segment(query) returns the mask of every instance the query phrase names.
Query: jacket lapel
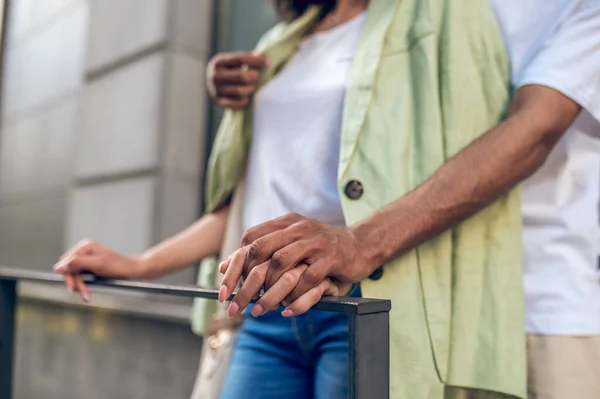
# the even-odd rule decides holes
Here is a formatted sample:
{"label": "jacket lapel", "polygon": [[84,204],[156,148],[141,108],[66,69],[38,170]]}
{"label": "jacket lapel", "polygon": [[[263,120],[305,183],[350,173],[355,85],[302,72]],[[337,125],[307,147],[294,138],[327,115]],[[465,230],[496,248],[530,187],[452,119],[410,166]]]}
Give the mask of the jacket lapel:
{"label": "jacket lapel", "polygon": [[372,90],[381,56],[386,34],[396,13],[397,8],[401,1],[397,0],[372,0],[369,5],[365,23],[355,54],[348,81],[349,85],[346,92],[342,124],[342,131],[339,166],[338,171],[338,178],[342,180],[356,146],[358,137],[364,122],[368,108],[373,94]]}

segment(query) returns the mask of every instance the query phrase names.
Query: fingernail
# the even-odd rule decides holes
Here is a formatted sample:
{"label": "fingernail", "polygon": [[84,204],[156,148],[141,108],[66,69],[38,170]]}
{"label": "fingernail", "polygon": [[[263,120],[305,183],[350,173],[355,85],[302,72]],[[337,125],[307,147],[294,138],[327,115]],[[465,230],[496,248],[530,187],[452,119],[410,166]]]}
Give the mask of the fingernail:
{"label": "fingernail", "polygon": [[220,289],[218,297],[218,301],[221,303],[225,302],[225,301],[228,297],[227,287],[224,285],[222,285]]}
{"label": "fingernail", "polygon": [[67,289],[69,293],[73,294],[74,293],[74,289],[70,287],[67,288]]}
{"label": "fingernail", "polygon": [[219,272],[222,274],[223,274],[223,272],[225,261],[224,261],[220,263],[218,267]]}
{"label": "fingernail", "polygon": [[87,293],[83,293],[82,296],[83,300],[87,303],[89,303],[91,299],[91,298],[90,294]]}
{"label": "fingernail", "polygon": [[286,309],[282,312],[282,316],[285,317],[290,317],[294,316],[294,315],[293,311],[289,310],[290,309]]}
{"label": "fingernail", "polygon": [[254,317],[258,317],[263,315],[265,313],[264,308],[259,304],[255,304],[252,310],[252,314]]}
{"label": "fingernail", "polygon": [[285,300],[281,302],[281,305],[285,307],[287,307],[291,304],[287,301]]}
{"label": "fingernail", "polygon": [[53,268],[53,270],[57,272],[61,272],[65,270],[66,266],[66,263],[64,262],[60,262],[56,264],[55,264]]}
{"label": "fingernail", "polygon": [[239,306],[236,302],[232,302],[228,310],[228,315],[229,317],[233,317],[237,314],[239,310]]}

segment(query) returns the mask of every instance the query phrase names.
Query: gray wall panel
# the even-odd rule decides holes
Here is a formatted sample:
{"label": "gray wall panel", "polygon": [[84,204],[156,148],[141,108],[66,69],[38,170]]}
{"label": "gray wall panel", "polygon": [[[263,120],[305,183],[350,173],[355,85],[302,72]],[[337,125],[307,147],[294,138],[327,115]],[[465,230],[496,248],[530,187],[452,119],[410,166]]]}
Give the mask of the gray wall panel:
{"label": "gray wall panel", "polygon": [[0,198],[4,201],[25,196],[44,195],[49,191],[64,190],[70,181],[72,176],[73,142],[78,115],[78,100],[74,98],[60,103],[29,118],[21,120],[9,126],[5,126],[0,137]]}
{"label": "gray wall panel", "polygon": [[158,167],[159,142],[162,131],[163,103],[163,83],[165,70],[164,53],[154,53],[114,72],[96,79],[85,87],[82,106],[81,121],[76,147],[76,178],[86,178],[118,174]]}
{"label": "gray wall panel", "polygon": [[55,197],[47,196],[45,198],[10,204],[0,204],[0,264],[21,267],[42,269],[49,270],[54,262],[62,252],[63,241],[61,233],[64,229],[66,198],[62,196]]}
{"label": "gray wall panel", "polygon": [[34,302],[26,302],[18,308],[16,383],[15,399],[176,399],[187,399],[191,392],[198,363],[201,342],[187,327],[145,319],[119,315],[97,310],[87,311],[60,307]]}
{"label": "gray wall panel", "polygon": [[166,42],[168,31],[168,16],[172,6],[170,0],[90,0],[90,10],[91,20],[89,36],[87,59],[87,71],[90,72],[105,67],[146,49]]}

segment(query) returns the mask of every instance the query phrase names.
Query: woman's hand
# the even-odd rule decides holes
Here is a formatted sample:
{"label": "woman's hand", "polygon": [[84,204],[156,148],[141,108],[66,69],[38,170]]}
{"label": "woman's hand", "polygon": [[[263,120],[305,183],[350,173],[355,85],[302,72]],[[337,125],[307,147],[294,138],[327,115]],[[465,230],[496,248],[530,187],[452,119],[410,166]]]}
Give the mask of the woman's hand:
{"label": "woman's hand", "polygon": [[145,277],[144,273],[145,269],[143,259],[138,257],[128,257],[90,240],[84,240],[66,253],[54,267],[55,272],[65,275],[65,285],[70,292],[79,292],[83,300],[87,302],[90,300],[91,296],[88,288],[81,278],[81,272],[88,272],[101,277],[128,279],[141,279]]}
{"label": "woman's hand", "polygon": [[[282,280],[287,281],[286,287],[296,283],[287,297],[287,302],[291,303],[318,286],[329,277],[342,294],[346,294],[350,289],[352,283],[359,282],[370,275],[379,266],[369,256],[368,248],[348,229],[338,228],[295,214],[290,214],[257,226],[247,231],[244,236],[241,248],[220,266],[220,271],[225,273],[220,291],[219,300],[224,301],[232,292],[242,275],[246,280],[231,304],[230,315],[239,312],[249,303],[251,298],[255,297],[263,286],[268,292]],[[303,263],[307,265],[301,272],[296,266]]]}
{"label": "woman's hand", "polygon": [[[324,296],[343,296],[351,290],[353,284],[336,280],[331,278],[326,278],[290,303],[287,303],[289,296],[297,286],[301,277],[308,267],[304,262],[283,274],[260,298],[253,307],[252,314],[256,318],[271,310],[276,310],[282,304],[286,307],[282,313],[284,317],[296,316],[304,313],[314,306]],[[256,295],[264,284],[270,262],[264,262],[253,269],[236,295],[229,308],[228,314],[231,318],[245,308]]]}
{"label": "woman's hand", "polygon": [[210,95],[220,106],[232,109],[239,109],[245,107],[249,103],[251,95],[255,92],[257,83],[260,77],[262,68],[268,66],[268,59],[264,56],[246,52],[235,52],[233,53],[223,53],[215,55],[209,62],[207,68],[207,84]]}

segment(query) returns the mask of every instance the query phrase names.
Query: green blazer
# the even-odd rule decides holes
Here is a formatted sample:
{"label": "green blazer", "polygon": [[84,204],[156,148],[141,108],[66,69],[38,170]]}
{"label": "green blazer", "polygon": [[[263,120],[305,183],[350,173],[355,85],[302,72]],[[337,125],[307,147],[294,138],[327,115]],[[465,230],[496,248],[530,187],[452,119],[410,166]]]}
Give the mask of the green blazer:
{"label": "green blazer", "polygon": [[[338,178],[342,206],[347,224],[352,225],[405,194],[425,181],[454,154],[501,121],[506,114],[510,98],[509,69],[503,42],[488,0],[372,0],[351,69],[344,109]],[[458,386],[495,392],[485,397],[525,397],[525,344],[522,278],[522,251],[520,202],[517,191],[512,191],[467,221],[383,266],[383,276],[378,280],[366,280],[361,284],[364,297],[391,299],[391,397],[409,399],[436,398],[462,397]],[[228,201],[243,177],[252,133],[251,106],[244,111],[227,112],[217,135],[209,162],[206,191],[209,212]],[[265,72],[260,85],[268,82],[295,52],[305,33],[317,19],[317,10],[312,9],[291,24],[279,24],[264,36],[256,49],[271,57],[272,64]],[[352,181],[361,181],[365,191],[358,200],[345,196],[345,186]]]}

